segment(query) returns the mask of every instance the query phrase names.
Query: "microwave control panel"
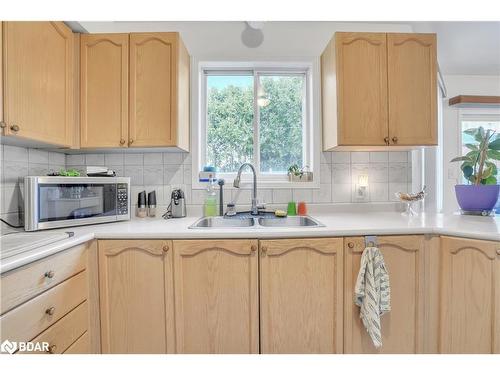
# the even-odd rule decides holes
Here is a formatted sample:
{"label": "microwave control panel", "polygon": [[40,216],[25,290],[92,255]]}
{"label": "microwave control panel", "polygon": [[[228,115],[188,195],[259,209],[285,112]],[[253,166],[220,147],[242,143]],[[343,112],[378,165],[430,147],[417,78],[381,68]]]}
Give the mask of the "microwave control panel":
{"label": "microwave control panel", "polygon": [[117,215],[127,215],[128,213],[128,186],[129,185],[120,183],[118,184],[117,185]]}

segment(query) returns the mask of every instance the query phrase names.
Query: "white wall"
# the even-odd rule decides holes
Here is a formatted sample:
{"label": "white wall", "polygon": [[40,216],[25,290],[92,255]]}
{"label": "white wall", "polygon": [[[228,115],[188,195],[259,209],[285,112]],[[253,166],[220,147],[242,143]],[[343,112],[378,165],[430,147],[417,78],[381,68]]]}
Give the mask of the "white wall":
{"label": "white wall", "polygon": [[449,162],[453,157],[458,156],[460,152],[459,137],[459,109],[448,106],[448,99],[458,95],[491,95],[500,96],[500,76],[459,75],[448,75],[443,78],[446,85],[448,98],[446,98],[443,107],[443,208],[444,213],[458,211],[458,207],[453,186],[458,183],[460,178],[459,169],[459,164]]}
{"label": "white wall", "polygon": [[412,32],[411,26],[407,24],[388,23],[342,22],[265,22],[263,27],[264,39],[262,45],[257,48],[246,48],[241,41],[241,34],[245,27],[245,22],[200,22],[168,22],[161,21],[157,22],[79,22],[89,33],[142,32],[160,32],[175,31],[179,32],[191,56],[200,59],[210,59],[219,60],[228,59],[237,60],[254,59],[261,60],[303,57],[319,57],[328,42],[336,31],[399,32]]}

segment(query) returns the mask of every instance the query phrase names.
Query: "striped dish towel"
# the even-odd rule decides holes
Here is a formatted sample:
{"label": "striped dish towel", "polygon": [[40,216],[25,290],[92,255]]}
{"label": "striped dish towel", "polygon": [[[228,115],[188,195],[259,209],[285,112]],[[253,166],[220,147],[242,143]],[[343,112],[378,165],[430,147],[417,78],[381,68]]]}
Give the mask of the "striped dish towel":
{"label": "striped dish towel", "polygon": [[361,265],[355,287],[355,298],[354,303],[360,307],[360,317],[375,347],[379,349],[382,345],[381,325],[380,318],[384,313],[391,311],[390,300],[390,288],[389,277],[382,254],[377,247],[367,247],[362,254]]}

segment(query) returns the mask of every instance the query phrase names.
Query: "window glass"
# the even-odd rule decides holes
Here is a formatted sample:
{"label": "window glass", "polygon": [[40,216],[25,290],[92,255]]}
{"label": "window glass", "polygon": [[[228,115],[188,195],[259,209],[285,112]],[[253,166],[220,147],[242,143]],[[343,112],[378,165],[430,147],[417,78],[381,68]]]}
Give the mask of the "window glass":
{"label": "window glass", "polygon": [[254,104],[253,75],[207,75],[207,125],[206,164],[215,166],[219,172],[234,172],[243,162],[253,162],[253,132]]}
{"label": "window glass", "polygon": [[304,166],[303,157],[304,159],[303,138],[304,132],[303,125],[304,75],[260,75],[259,80],[257,103],[259,107],[259,137],[260,159],[260,171],[266,173],[287,172],[289,166],[296,164],[300,167]]}

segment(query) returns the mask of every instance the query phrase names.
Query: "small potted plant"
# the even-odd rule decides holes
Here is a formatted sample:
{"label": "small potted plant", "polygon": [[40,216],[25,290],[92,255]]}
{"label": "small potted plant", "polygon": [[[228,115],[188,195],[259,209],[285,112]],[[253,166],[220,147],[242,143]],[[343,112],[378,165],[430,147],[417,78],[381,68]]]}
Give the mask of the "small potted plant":
{"label": "small potted plant", "polygon": [[476,143],[469,143],[465,145],[470,151],[464,156],[457,157],[451,160],[451,162],[462,162],[461,167],[462,173],[469,184],[456,184],[455,190],[458,203],[463,211],[469,211],[490,212],[494,207],[498,198],[500,187],[497,182],[497,168],[493,160],[500,160],[500,136],[491,130],[485,131],[483,127],[465,130],[464,133],[473,137]]}
{"label": "small potted plant", "polygon": [[307,182],[312,181],[312,172],[309,171],[309,167],[305,166],[304,168],[300,168],[297,164],[292,164],[288,169],[288,177],[290,182]]}

